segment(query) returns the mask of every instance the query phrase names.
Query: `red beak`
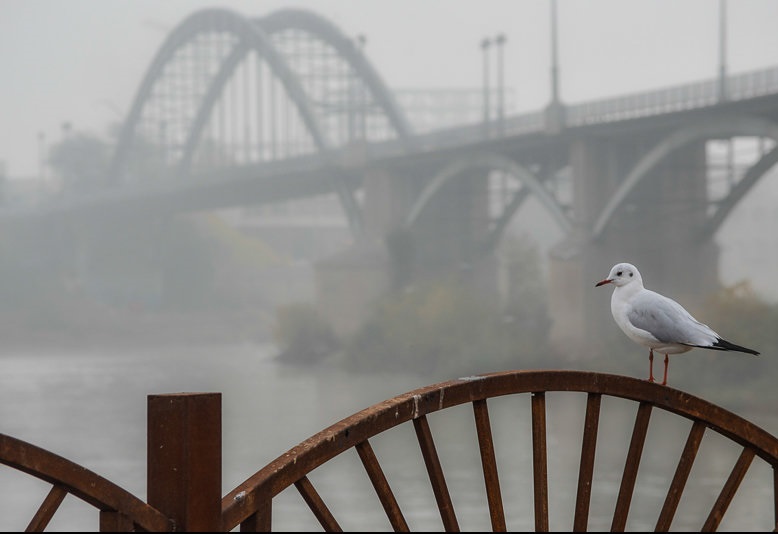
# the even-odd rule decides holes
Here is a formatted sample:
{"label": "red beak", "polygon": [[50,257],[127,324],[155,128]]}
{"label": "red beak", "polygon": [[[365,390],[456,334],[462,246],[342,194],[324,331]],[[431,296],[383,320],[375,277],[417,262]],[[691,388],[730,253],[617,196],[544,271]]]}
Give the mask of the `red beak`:
{"label": "red beak", "polygon": [[612,283],[612,280],[610,279],[605,279],[601,281],[596,283],[595,287],[597,287],[610,283]]}

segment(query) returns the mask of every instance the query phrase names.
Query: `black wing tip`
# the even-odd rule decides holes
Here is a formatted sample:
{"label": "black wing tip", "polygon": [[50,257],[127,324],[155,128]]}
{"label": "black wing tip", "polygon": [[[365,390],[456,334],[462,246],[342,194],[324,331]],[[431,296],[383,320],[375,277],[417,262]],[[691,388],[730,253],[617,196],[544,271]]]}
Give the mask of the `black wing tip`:
{"label": "black wing tip", "polygon": [[719,349],[717,350],[736,351],[746,353],[759,356],[760,352],[752,349],[735,344],[721,338],[717,338],[717,341],[709,348]]}

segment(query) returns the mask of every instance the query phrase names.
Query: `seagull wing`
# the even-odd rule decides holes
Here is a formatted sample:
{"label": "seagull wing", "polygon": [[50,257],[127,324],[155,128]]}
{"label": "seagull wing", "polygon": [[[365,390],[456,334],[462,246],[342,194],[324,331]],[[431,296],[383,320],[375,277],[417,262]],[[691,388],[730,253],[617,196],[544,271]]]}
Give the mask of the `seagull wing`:
{"label": "seagull wing", "polygon": [[627,318],[633,326],[648,332],[658,340],[664,343],[674,343],[704,347],[709,346],[716,342],[719,337],[711,328],[695,319],[691,314],[675,301],[650,290],[643,290],[632,299],[631,306],[627,314]]}

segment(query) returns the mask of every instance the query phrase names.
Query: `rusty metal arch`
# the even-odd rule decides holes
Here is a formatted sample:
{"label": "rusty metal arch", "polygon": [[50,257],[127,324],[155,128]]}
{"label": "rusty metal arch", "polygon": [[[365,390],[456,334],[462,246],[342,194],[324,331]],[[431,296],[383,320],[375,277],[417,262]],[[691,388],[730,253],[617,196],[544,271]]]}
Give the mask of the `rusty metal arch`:
{"label": "rusty metal arch", "polygon": [[[160,49],[148,70],[137,93],[130,112],[124,123],[112,166],[112,176],[117,176],[133,141],[133,134],[143,106],[149,99],[152,87],[177,49],[203,31],[224,30],[236,33],[240,39],[232,53],[223,61],[218,73],[211,82],[189,132],[179,172],[186,172],[194,149],[207,119],[223,87],[243,56],[250,50],[255,50],[263,56],[297,108],[320,153],[330,165],[330,145],[302,86],[296,76],[264,30],[249,19],[229,9],[209,8],[192,14],[172,32]],[[361,213],[350,188],[341,180],[336,180],[334,185],[353,232],[358,233],[361,228]]]}
{"label": "rusty metal arch", "polygon": [[572,223],[556,201],[532,172],[522,165],[504,156],[494,153],[486,153],[463,159],[459,159],[445,168],[430,181],[409,211],[404,222],[406,228],[412,227],[429,201],[443,186],[447,182],[462,172],[469,169],[484,168],[491,170],[501,170],[511,175],[520,181],[525,186],[518,191],[505,211],[487,241],[486,247],[493,247],[497,242],[507,223],[530,193],[535,195],[564,233],[569,233],[572,228]]}
{"label": "rusty metal arch", "polygon": [[371,91],[375,100],[382,109],[393,126],[401,141],[405,142],[412,135],[412,129],[396,99],[377,71],[364,55],[342,31],[328,20],[313,12],[301,9],[285,8],[274,12],[255,21],[269,34],[288,29],[298,29],[309,33],[319,38],[336,50],[339,54],[363,80]]}
{"label": "rusty metal arch", "polygon": [[[403,423],[412,422],[446,531],[459,531],[459,526],[427,418],[429,414],[468,403],[472,404],[492,527],[496,532],[506,528],[487,402],[490,398],[527,393],[531,397],[535,522],[535,531],[548,531],[548,470],[546,452],[546,394],[552,392],[578,392],[586,394],[586,415],[582,422],[583,434],[573,530],[585,531],[587,526],[602,397],[615,397],[636,402],[638,407],[613,517],[611,531],[623,531],[626,524],[652,410],[656,408],[691,421],[692,425],[657,522],[656,531],[669,530],[705,431],[712,430],[743,448],[702,528],[703,532],[716,530],[754,458],[761,457],[772,471],[774,482],[778,480],[778,438],[739,416],[707,401],[679,390],[634,378],[595,372],[563,370],[514,370],[465,377],[420,388],[378,403],[332,425],[285,452],[228,493],[222,500],[222,526],[228,531],[240,526],[240,531],[270,531],[274,496],[294,485],[326,531],[338,531],[341,527],[306,475],[347,450],[356,449],[394,531],[408,530],[408,525],[369,442],[374,437]],[[778,486],[773,487],[773,517],[778,521]]]}
{"label": "rusty metal arch", "polygon": [[592,239],[598,239],[612,218],[616,210],[625,200],[634,187],[660,162],[671,153],[693,141],[701,139],[709,139],[718,137],[751,136],[767,137],[778,141],[778,124],[762,118],[744,115],[721,116],[714,119],[702,121],[680,129],[670,134],[640,159],[619,186],[608,202],[592,228]]}
{"label": "rusty metal arch", "polygon": [[146,531],[169,532],[175,531],[175,524],[163,514],[122,488],[91,471],[60,456],[21,440],[0,433],[0,463],[21,471],[52,484],[52,488],[27,527],[27,531],[43,531],[46,527],[67,494],[71,494],[98,509],[101,515],[101,522],[108,521],[120,530],[137,530],[133,527],[139,527]]}

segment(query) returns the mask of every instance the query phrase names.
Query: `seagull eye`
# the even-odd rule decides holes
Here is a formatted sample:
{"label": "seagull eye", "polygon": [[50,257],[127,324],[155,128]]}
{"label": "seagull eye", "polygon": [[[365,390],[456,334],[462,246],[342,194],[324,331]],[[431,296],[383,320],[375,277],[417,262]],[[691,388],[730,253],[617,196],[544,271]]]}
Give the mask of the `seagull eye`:
{"label": "seagull eye", "polygon": [[617,276],[622,276],[623,272],[622,274],[622,271],[618,271],[617,274]]}

